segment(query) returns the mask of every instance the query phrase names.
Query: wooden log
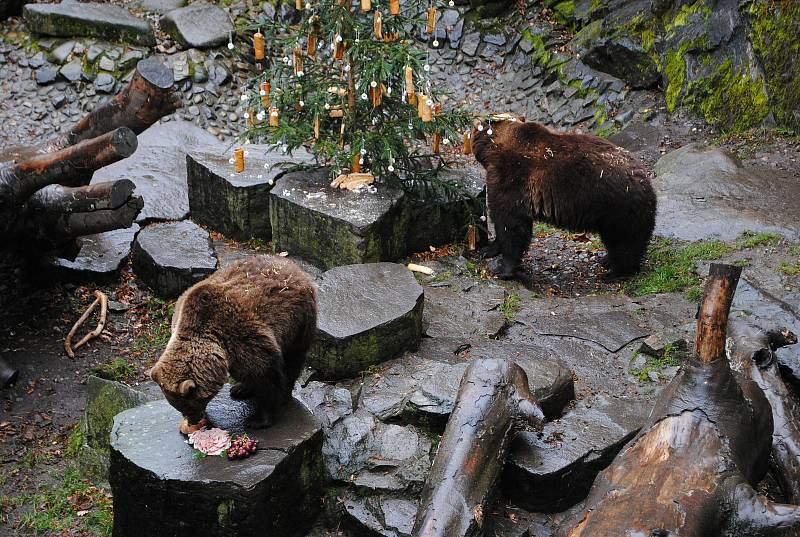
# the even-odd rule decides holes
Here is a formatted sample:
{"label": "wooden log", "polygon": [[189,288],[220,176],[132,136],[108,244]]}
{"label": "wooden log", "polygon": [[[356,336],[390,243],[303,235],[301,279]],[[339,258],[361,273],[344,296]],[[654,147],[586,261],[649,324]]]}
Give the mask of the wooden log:
{"label": "wooden log", "polygon": [[781,376],[774,351],[781,347],[797,343],[797,336],[788,330],[767,330],[753,325],[745,319],[734,319],[729,324],[728,348],[731,366],[734,370],[755,382],[763,392],[770,404],[773,419],[772,454],[773,473],[788,501],[795,504],[800,503],[800,404],[790,391]]}
{"label": "wooden log", "polygon": [[763,392],[749,379],[735,377],[719,346],[724,341],[728,312],[741,268],[714,264],[711,269],[698,322],[697,356],[686,363],[658,399],[649,421],[631,442],[595,480],[583,510],[566,522],[561,533],[570,537],[631,535],[686,536],[713,535],[776,535],[793,528],[800,528],[800,507],[773,503],[757,495],[753,487],[766,473],[772,442],[772,412]]}
{"label": "wooden log", "polygon": [[545,417],[529,390],[526,374],[516,363],[501,359],[477,359],[469,365],[462,378],[453,411],[449,419],[434,462],[423,489],[421,502],[413,533],[414,537],[460,537],[478,534],[487,518],[513,434],[525,424],[540,428]]}
{"label": "wooden log", "polygon": [[132,196],[136,185],[129,179],[115,181],[93,184],[80,187],[68,187],[60,185],[50,185],[36,192],[27,202],[24,212],[39,211],[67,213],[91,212],[96,210],[115,209],[127,203]]}
{"label": "wooden log", "polygon": [[59,137],[51,141],[43,148],[43,152],[51,152],[87,140],[95,138],[120,127],[127,127],[136,134],[140,134],[162,117],[171,113],[181,106],[181,96],[175,90],[172,70],[152,56],[138,62],[135,72],[130,82],[115,96],[106,101],[76,124],[67,135]]}

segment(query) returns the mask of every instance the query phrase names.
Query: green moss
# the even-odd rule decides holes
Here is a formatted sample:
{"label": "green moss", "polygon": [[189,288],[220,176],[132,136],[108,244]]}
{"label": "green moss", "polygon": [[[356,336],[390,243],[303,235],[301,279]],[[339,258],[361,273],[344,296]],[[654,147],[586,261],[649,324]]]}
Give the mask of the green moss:
{"label": "green moss", "polygon": [[749,73],[737,72],[733,67],[731,60],[727,60],[717,68],[716,72],[709,78],[692,81],[687,88],[684,103],[691,109],[702,116],[710,124],[724,131],[740,132],[761,124],[769,112],[769,100],[765,90],[764,82],[759,77],[753,78]]}
{"label": "green moss", "polygon": [[670,51],[665,54],[664,72],[667,82],[667,86],[665,96],[667,111],[670,113],[674,112],[680,103],[680,99],[682,94],[686,77],[686,68],[684,56],[691,45],[687,43],[681,45],[677,51]]}
{"label": "green moss", "polygon": [[574,16],[575,9],[575,5],[573,0],[568,0],[559,3],[554,6],[554,10],[557,18],[560,22],[567,23],[571,22]]}
{"label": "green moss", "polygon": [[67,445],[65,453],[68,457],[73,458],[78,456],[85,442],[84,433],[81,427],[76,427],[67,439]]}
{"label": "green moss", "polygon": [[800,64],[797,60],[800,54],[800,2],[767,2],[751,2],[749,9],[752,29],[750,39],[766,73],[771,106],[778,124],[783,126],[800,127],[800,117],[795,113],[800,107]]}
{"label": "green moss", "polygon": [[500,312],[504,315],[506,321],[509,325],[514,323],[516,313],[520,307],[521,299],[519,295],[512,293],[510,293],[505,296],[504,302],[499,307]]}
{"label": "green moss", "polygon": [[769,233],[763,232],[759,233],[747,230],[743,232],[737,240],[736,246],[740,249],[743,248],[751,248],[763,245],[773,245],[780,241],[781,236],[776,233]]}
{"label": "green moss", "polygon": [[[631,367],[630,371],[640,382],[648,382],[652,381],[650,373],[654,373],[660,380],[664,380],[663,369],[680,365],[682,360],[686,358],[686,353],[684,349],[680,349],[672,344],[666,344],[661,352],[653,355],[649,355],[645,354],[646,358],[645,364],[640,368],[635,368]],[[638,357],[644,355],[637,350],[632,356],[629,363],[632,364]]]}
{"label": "green moss", "polygon": [[133,378],[136,374],[136,370],[122,358],[117,358],[104,364],[98,365],[92,368],[92,372],[99,377],[107,380],[120,381],[125,381]]}
{"label": "green moss", "polygon": [[221,502],[218,506],[217,511],[217,516],[218,524],[223,527],[225,526],[229,518],[230,513],[233,510],[234,502],[233,500],[226,500]]}
{"label": "green moss", "polygon": [[793,276],[800,275],[800,260],[792,264],[785,262],[781,262],[778,269],[782,274]]}
{"label": "green moss", "polygon": [[655,32],[652,28],[648,28],[641,32],[641,43],[644,50],[648,52],[652,51],[655,43],[656,36]]}

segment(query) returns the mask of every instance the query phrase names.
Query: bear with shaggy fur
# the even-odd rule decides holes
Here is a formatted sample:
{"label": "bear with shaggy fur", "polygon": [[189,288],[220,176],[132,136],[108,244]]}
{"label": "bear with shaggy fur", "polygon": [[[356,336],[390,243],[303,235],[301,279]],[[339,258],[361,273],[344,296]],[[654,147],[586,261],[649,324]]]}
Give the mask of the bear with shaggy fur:
{"label": "bear with shaggy fur", "polygon": [[574,232],[593,231],[599,234],[609,253],[603,264],[611,270],[610,277],[626,277],[638,272],[654,228],[656,211],[656,196],[642,164],[626,151],[603,139],[590,135],[554,132],[539,123],[503,120],[474,132],[474,155],[486,171],[487,199],[490,215],[495,225],[497,240],[483,252],[487,256],[503,255],[498,277],[511,279],[531,241],[533,220],[539,220]]}
{"label": "bear with shaggy fur", "polygon": [[275,413],[291,396],[292,388],[303,367],[306,353],[316,328],[317,312],[316,290],[310,278],[292,262],[284,258],[271,256],[258,256],[232,264],[191,287],[175,303],[171,337],[162,355],[151,370],[151,378],[158,383],[169,403],[183,414],[190,424],[199,423],[204,417],[207,404],[221,390],[229,375],[238,381],[231,387],[231,397],[237,399],[253,398],[256,404],[256,412],[246,424],[257,429],[269,426]]}

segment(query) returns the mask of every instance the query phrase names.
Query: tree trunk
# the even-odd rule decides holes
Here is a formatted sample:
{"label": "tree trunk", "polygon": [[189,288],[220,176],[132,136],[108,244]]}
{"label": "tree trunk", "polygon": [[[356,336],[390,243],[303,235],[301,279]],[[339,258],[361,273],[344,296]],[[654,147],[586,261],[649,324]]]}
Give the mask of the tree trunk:
{"label": "tree trunk", "polygon": [[800,508],[792,505],[773,504],[755,493],[753,486],[766,474],[772,441],[772,411],[762,391],[747,378],[735,378],[723,351],[728,313],[741,269],[733,266],[712,264],[698,321],[697,357],[685,364],[657,401],[648,423],[632,441],[596,479],[583,510],[565,524],[563,534],[570,537],[631,535],[686,536],[713,535],[779,535],[800,526]]}
{"label": "tree trunk", "polygon": [[729,343],[731,366],[739,373],[755,382],[764,393],[772,410],[773,425],[772,444],[772,461],[775,469],[773,473],[788,501],[795,504],[800,502],[800,406],[782,379],[774,352],[777,348],[797,343],[796,335],[787,330],[765,330],[752,325],[743,319],[735,319],[729,324],[730,334]]}
{"label": "tree trunk", "polygon": [[413,533],[414,537],[462,537],[482,534],[484,518],[488,518],[492,498],[507,455],[512,436],[524,422],[540,428],[544,415],[530,392],[526,374],[516,363],[498,359],[478,359],[471,363],[462,377],[454,408],[442,438],[434,463],[423,489],[422,498]]}

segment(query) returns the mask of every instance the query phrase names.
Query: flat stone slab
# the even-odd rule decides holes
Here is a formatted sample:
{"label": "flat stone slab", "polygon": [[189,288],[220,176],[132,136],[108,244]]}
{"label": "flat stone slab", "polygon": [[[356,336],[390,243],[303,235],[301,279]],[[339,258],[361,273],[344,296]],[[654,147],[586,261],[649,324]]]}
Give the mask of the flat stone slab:
{"label": "flat stone slab", "polygon": [[761,166],[746,168],[729,153],[717,147],[689,144],[664,156],[656,163],[653,184],[658,196],[658,210],[655,234],[687,240],[701,240],[713,237],[725,240],[733,240],[746,230],[761,232],[776,232],[791,240],[800,240],[800,206],[794,201],[800,198],[800,187],[795,174]]}
{"label": "flat stone slab", "polygon": [[541,433],[523,431],[514,438],[502,479],[502,491],[513,503],[531,511],[544,512],[559,512],[585,498],[597,474],[611,463],[614,457],[644,424],[652,406],[643,404],[640,400],[598,396],[591,399],[578,401],[575,408],[562,418],[546,423]]}
{"label": "flat stone slab", "polygon": [[275,151],[271,151],[267,145],[245,145],[245,170],[239,174],[235,172],[234,165],[229,162],[233,155],[234,148],[229,148],[223,152],[193,152],[186,156],[189,205],[193,220],[223,234],[227,237],[243,241],[254,237],[270,242],[272,235],[269,214],[269,193],[275,183],[286,172],[278,164],[290,162],[299,163],[310,163],[314,161],[313,156],[305,150],[297,151],[291,156]]}
{"label": "flat stone slab", "polygon": [[505,290],[499,285],[493,283],[488,285],[472,284],[464,288],[458,285],[438,287],[428,285],[426,289],[424,321],[426,333],[429,337],[467,337],[483,336],[496,337],[506,325],[506,318],[498,307],[503,304],[505,297]]}
{"label": "flat stone slab", "polygon": [[339,266],[326,272],[317,280],[319,301],[318,330],[308,355],[308,365],[314,368],[324,379],[336,379],[356,376],[370,366],[392,359],[404,351],[415,349],[419,344],[422,334],[422,318],[424,302],[423,290],[406,266],[392,263]]}
{"label": "flat stone slab", "polygon": [[132,263],[137,275],[143,280],[160,296],[171,297],[177,296],[194,284],[203,279],[215,271],[217,267],[217,259],[212,247],[209,233],[190,221],[183,221],[149,225],[142,230],[135,241],[132,256]]}
{"label": "flat stone slab", "polygon": [[303,258],[324,269],[350,264],[398,260],[406,254],[406,237],[409,212],[402,190],[379,184],[375,193],[364,190],[356,192],[330,187],[330,178],[326,169],[310,172],[296,172],[285,174],[271,191],[270,216],[273,238],[277,249]]}
{"label": "flat stone slab", "polygon": [[162,17],[160,23],[162,30],[166,32],[177,42],[186,48],[212,48],[226,43],[230,35],[235,29],[228,14],[217,6],[203,2],[196,2],[189,6],[173,10]]}
{"label": "flat stone slab", "polygon": [[418,502],[389,495],[363,497],[348,497],[344,502],[343,526],[352,535],[371,537],[411,537],[418,507]]}
{"label": "flat stone slab", "polygon": [[138,4],[145,10],[156,13],[163,14],[182,7],[186,5],[186,0],[143,0]]}
{"label": "flat stone slab", "polygon": [[559,417],[568,403],[574,398],[574,386],[571,372],[564,363],[545,349],[532,345],[515,344],[494,340],[475,339],[467,341],[453,338],[424,339],[419,350],[411,355],[389,362],[375,375],[371,375],[364,380],[360,392],[359,405],[384,421],[400,420],[422,426],[436,433],[442,433],[453,408],[459,385],[464,372],[471,360],[488,357],[513,359],[526,371],[531,389],[549,420]]}
{"label": "flat stone slab", "polygon": [[133,181],[136,186],[136,194],[144,198],[144,207],[136,220],[140,224],[155,221],[185,220],[189,213],[189,209],[186,162],[186,154],[191,151],[202,150],[222,152],[224,147],[222,143],[205,130],[191,123],[183,121],[171,121],[166,123],[157,123],[139,135],[137,151],[130,157],[98,170],[93,176],[92,183],[125,179]]}
{"label": "flat stone slab", "polygon": [[92,3],[65,2],[54,4],[26,4],[22,11],[29,30],[35,33],[62,37],[83,36],[100,38],[111,41],[124,41],[135,44],[147,46],[155,45],[155,37],[151,25],[146,21],[133,16],[127,9],[108,3]]}
{"label": "flat stone slab", "polygon": [[130,228],[117,230],[80,237],[80,250],[74,260],[55,258],[51,260],[51,265],[64,272],[69,274],[93,279],[107,277],[115,275],[129,255],[133,241],[139,230],[139,226],[135,224]]}
{"label": "flat stone slab", "polygon": [[149,535],[203,536],[248,535],[275,535],[300,536],[311,527],[320,508],[320,498],[324,481],[321,451],[322,436],[319,424],[304,406],[296,400],[290,402],[274,425],[266,429],[245,431],[242,423],[253,410],[247,403],[230,400],[227,387],[209,405],[207,414],[214,425],[236,434],[246,433],[259,441],[258,451],[246,460],[228,461],[226,457],[197,457],[177,428],[182,416],[164,400],[146,404],[117,415],[111,435],[111,459],[110,480],[114,497],[114,535],[118,537]]}

